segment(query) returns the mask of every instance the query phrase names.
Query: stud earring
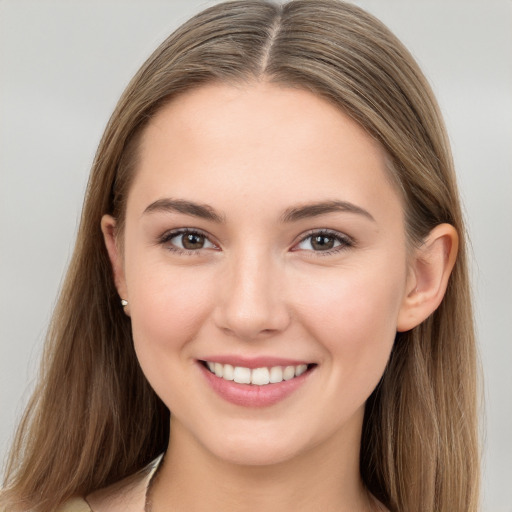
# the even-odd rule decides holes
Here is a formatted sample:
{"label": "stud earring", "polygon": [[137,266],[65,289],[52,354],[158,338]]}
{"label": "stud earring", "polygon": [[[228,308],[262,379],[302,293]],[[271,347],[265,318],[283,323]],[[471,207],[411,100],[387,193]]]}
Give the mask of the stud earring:
{"label": "stud earring", "polygon": [[122,307],[126,307],[128,305],[128,301],[124,299],[121,299],[121,303]]}

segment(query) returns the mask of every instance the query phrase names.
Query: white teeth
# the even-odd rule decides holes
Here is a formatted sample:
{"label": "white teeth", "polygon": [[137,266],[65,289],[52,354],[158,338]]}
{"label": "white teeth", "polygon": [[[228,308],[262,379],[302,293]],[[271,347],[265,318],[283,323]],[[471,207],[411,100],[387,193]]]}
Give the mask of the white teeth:
{"label": "white teeth", "polygon": [[278,383],[282,381],[283,379],[283,372],[281,367],[279,366],[275,366],[277,367],[272,367],[270,371],[270,383]]}
{"label": "white teeth", "polygon": [[249,384],[261,386],[271,383],[278,383],[284,380],[290,380],[303,374],[308,368],[308,364],[303,364],[295,366],[285,366],[287,367],[276,366],[268,368],[264,367],[252,369],[244,367],[234,367],[229,364],[215,363],[206,361],[207,368],[218,377],[230,381],[234,381],[241,384]]}
{"label": "white teeth", "polygon": [[245,384],[250,384],[251,380],[251,371],[249,368],[241,367],[235,367],[234,370],[234,378],[233,380],[238,383]]}
{"label": "white teeth", "polygon": [[295,375],[295,367],[293,366],[286,366],[283,372],[283,379],[286,380],[291,380]]}
{"label": "white teeth", "polygon": [[215,363],[214,368],[214,373],[215,373],[217,377],[223,377],[223,365],[220,363]]}
{"label": "white teeth", "polygon": [[230,380],[228,381],[234,380],[234,369],[232,365],[226,364],[223,369],[223,378],[226,380]]}
{"label": "white teeth", "polygon": [[270,377],[268,368],[256,368],[258,369],[253,369],[251,373],[251,384],[258,385],[265,385],[269,383],[270,381]]}
{"label": "white teeth", "polygon": [[297,377],[304,373],[307,369],[307,365],[305,364],[301,364],[303,365],[298,365],[295,370],[295,376],[297,376]]}

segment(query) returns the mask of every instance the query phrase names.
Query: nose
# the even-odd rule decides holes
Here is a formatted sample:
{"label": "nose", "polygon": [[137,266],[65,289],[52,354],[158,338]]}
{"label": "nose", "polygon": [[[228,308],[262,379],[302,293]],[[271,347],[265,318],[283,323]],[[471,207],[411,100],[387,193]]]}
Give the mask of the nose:
{"label": "nose", "polygon": [[220,284],[219,300],[215,308],[214,319],[217,326],[226,333],[244,340],[254,340],[268,337],[285,330],[290,322],[290,315],[284,295],[284,281],[283,268],[267,254],[250,253],[241,256],[233,257],[233,261],[229,263],[224,282]]}

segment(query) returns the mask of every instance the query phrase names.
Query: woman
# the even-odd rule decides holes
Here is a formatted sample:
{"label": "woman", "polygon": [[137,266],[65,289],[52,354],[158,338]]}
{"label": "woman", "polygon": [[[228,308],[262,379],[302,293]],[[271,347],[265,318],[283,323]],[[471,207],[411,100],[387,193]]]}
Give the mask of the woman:
{"label": "woman", "polygon": [[231,2],[210,8],[183,25],[156,50],[129,84],[108,124],[94,163],[75,252],[49,332],[42,380],[19,430],[2,499],[5,510],[163,511],[168,510],[324,510],[469,511],[477,509],[478,481],[474,340],[465,253],[464,230],[448,143],[435,99],[412,57],[381,23],[354,6],[339,2],[302,0],[280,6],[260,1]]}

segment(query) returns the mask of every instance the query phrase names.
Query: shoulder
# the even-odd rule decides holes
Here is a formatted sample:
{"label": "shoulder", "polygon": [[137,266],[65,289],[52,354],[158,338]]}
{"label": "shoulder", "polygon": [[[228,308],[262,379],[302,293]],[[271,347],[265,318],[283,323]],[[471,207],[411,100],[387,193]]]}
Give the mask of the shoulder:
{"label": "shoulder", "polygon": [[55,512],[92,512],[91,509],[85,500],[81,498],[72,498],[65,503],[60,506]]}
{"label": "shoulder", "polygon": [[[83,512],[139,512],[144,509],[145,503],[146,491],[149,481],[156,470],[161,460],[161,456],[145,468],[137,473],[127,478],[108,487],[98,490],[85,497],[91,508],[86,508]],[[65,509],[57,512],[75,512],[74,509]],[[82,512],[82,509],[77,509],[77,512]]]}
{"label": "shoulder", "polygon": [[119,512],[117,511],[129,512],[143,510],[144,506],[145,488],[145,478],[141,475],[134,475],[111,486],[94,492],[84,498],[75,497],[60,505],[55,512]]}
{"label": "shoulder", "polygon": [[[85,498],[92,508],[92,512],[138,512],[144,509],[145,493],[145,484],[146,480],[143,475],[134,475],[108,487],[99,490],[92,493]],[[89,508],[85,510],[89,512]],[[66,510],[61,512],[68,512]]]}

